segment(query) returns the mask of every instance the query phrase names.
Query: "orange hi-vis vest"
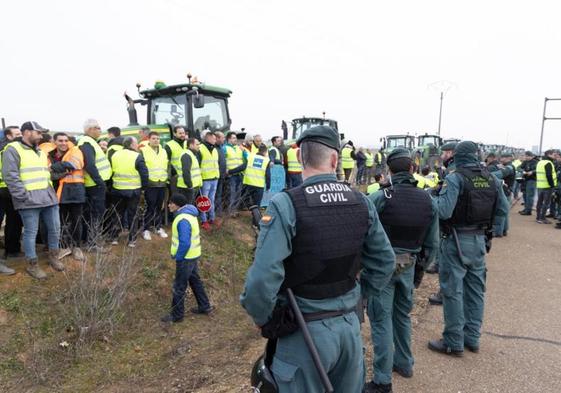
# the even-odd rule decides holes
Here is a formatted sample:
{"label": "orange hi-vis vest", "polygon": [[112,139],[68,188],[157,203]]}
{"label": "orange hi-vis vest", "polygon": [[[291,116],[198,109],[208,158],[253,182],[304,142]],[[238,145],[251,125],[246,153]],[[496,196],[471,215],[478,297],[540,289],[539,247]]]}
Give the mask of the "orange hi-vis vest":
{"label": "orange hi-vis vest", "polygon": [[83,170],[84,166],[84,160],[82,151],[78,147],[72,146],[63,157],[62,160],[64,162],[70,162],[76,169],[66,174],[67,175],[59,180],[59,185],[57,191],[57,196],[60,203],[64,184],[77,183],[84,183],[84,174]]}

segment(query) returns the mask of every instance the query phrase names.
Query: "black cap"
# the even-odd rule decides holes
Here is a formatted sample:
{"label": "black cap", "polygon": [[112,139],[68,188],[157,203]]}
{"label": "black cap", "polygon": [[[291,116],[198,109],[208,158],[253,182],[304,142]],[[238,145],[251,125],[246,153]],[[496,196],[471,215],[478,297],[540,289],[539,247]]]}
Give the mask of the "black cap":
{"label": "black cap", "polygon": [[323,126],[317,126],[310,128],[302,133],[296,142],[298,146],[304,141],[311,141],[315,142],[320,143],[335,150],[339,151],[340,147],[340,139],[339,135],[337,131],[331,127],[321,125]]}
{"label": "black cap", "polygon": [[531,151],[527,151],[526,150],[525,155],[531,157],[535,157],[535,154]]}
{"label": "black cap", "polygon": [[22,133],[27,130],[44,132],[48,131],[48,130],[39,125],[37,122],[33,121],[29,121],[24,123],[23,123],[20,129]]}
{"label": "black cap", "polygon": [[501,158],[506,158],[513,157],[513,154],[509,152],[505,152],[501,154]]}
{"label": "black cap", "polygon": [[411,159],[411,154],[408,149],[402,148],[395,148],[387,157],[387,163],[395,159],[402,158],[406,158]]}
{"label": "black cap", "polygon": [[444,144],[443,144],[441,148],[441,151],[454,151],[457,145],[457,143],[455,142],[448,142]]}
{"label": "black cap", "polygon": [[184,206],[189,203],[188,202],[187,198],[184,195],[176,193],[172,195],[170,199],[170,202],[180,207]]}

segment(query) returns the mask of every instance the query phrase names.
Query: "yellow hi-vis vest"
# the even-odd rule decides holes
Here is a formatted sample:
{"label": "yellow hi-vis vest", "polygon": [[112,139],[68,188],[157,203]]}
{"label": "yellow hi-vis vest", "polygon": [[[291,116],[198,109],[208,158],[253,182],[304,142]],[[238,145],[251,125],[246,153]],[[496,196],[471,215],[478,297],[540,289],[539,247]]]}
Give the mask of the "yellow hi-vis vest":
{"label": "yellow hi-vis vest", "polygon": [[176,255],[179,244],[178,229],[178,225],[180,221],[184,219],[188,221],[191,227],[191,243],[190,247],[188,251],[181,259],[192,259],[197,258],[201,256],[201,251],[200,234],[198,221],[196,217],[192,215],[185,213],[181,213],[176,216],[173,222],[172,227],[172,236],[170,252],[172,257],[176,258]]}
{"label": "yellow hi-vis vest", "polygon": [[212,154],[209,150],[203,143],[200,146],[201,159],[201,163],[200,167],[201,171],[201,175],[203,180],[209,180],[218,179],[220,174],[219,173],[218,152],[216,147],[212,150]]}
{"label": "yellow hi-vis vest", "polygon": [[243,153],[242,149],[238,146],[234,146],[226,145],[225,148],[226,148],[225,152],[226,164],[227,169],[230,170],[238,167],[243,164]]}
{"label": "yellow hi-vis vest", "polygon": [[167,181],[168,177],[168,173],[167,169],[168,165],[168,159],[167,155],[165,151],[162,147],[158,146],[158,153],[150,146],[146,146],[141,149],[149,174],[149,181],[154,182],[163,182]]}
{"label": "yellow hi-vis vest", "polygon": [[281,164],[283,164],[283,157],[279,149],[275,146],[271,146],[269,149],[269,152],[274,151],[275,151],[275,158],[276,160],[280,160]]}
{"label": "yellow hi-vis vest", "polygon": [[368,152],[365,153],[366,159],[366,164],[365,162],[366,167],[372,167],[374,164],[374,156],[372,153]]}
{"label": "yellow hi-vis vest", "polygon": [[48,159],[45,153],[41,149],[37,154],[33,149],[24,147],[21,142],[13,142],[8,145],[16,149],[20,157],[20,164],[19,169],[20,179],[22,182],[26,191],[40,190],[47,189],[50,184],[50,173],[48,167]]}
{"label": "yellow hi-vis vest", "polygon": [[414,173],[413,176],[417,182],[417,187],[423,189],[425,188],[426,183],[425,178],[417,173]]}
{"label": "yellow hi-vis vest", "polygon": [[114,144],[110,146],[107,149],[106,155],[109,156],[109,153],[112,151],[116,152],[117,151],[123,150],[123,146],[122,145]]}
{"label": "yellow hi-vis vest", "polygon": [[539,189],[544,189],[551,188],[547,179],[545,169],[547,165],[551,165],[552,176],[554,183],[554,187],[558,186],[557,185],[557,175],[553,163],[549,160],[542,159],[538,163],[536,169],[536,181],[537,179],[536,187]]}
{"label": "yellow hi-vis vest", "polygon": [[[193,188],[201,187],[203,182],[202,180],[200,167],[199,166],[199,162],[197,158],[191,150],[187,149],[184,153],[189,155],[191,159],[191,168],[190,172],[192,185]],[[181,164],[178,172],[177,170],[178,177],[177,182],[177,188],[188,188],[184,181],[183,176],[183,169]]]}
{"label": "yellow hi-vis vest", "polygon": [[[111,166],[105,154],[99,145],[94,139],[87,135],[81,137],[78,143],[78,148],[88,142],[94,149],[95,153],[95,165],[97,169],[102,180],[106,181],[110,179],[112,174]],[[96,186],[96,184],[87,171],[85,171],[85,187],[91,187]]]}
{"label": "yellow hi-vis vest", "polygon": [[293,173],[301,173],[302,171],[302,166],[300,162],[298,160],[297,153],[298,149],[296,148],[290,148],[287,152],[287,161],[288,167],[287,171]]}
{"label": "yellow hi-vis vest", "polygon": [[186,150],[186,144],[185,140],[182,146],[176,141],[172,139],[166,143],[166,146],[169,146],[171,152],[170,163],[178,174],[181,169],[181,165],[180,158]]}
{"label": "yellow hi-vis vest", "polygon": [[431,172],[426,176],[424,177],[426,185],[426,187],[430,188],[434,188],[438,185],[439,179],[438,174],[435,172]]}
{"label": "yellow hi-vis vest", "polygon": [[2,166],[3,153],[5,150],[5,148],[0,151],[0,188],[7,188],[7,184],[5,182],[3,178],[2,170],[3,164]]}
{"label": "yellow hi-vis vest", "polygon": [[265,187],[266,179],[266,171],[270,161],[269,157],[265,157],[257,154],[251,154],[248,160],[247,166],[245,170],[243,180],[243,184],[256,187],[263,188]]}
{"label": "yellow hi-vis vest", "polygon": [[341,163],[341,167],[344,169],[353,169],[354,167],[354,161],[352,157],[351,156],[352,149],[348,147],[346,147],[342,149],[341,154],[341,158],[342,162]]}
{"label": "yellow hi-vis vest", "polygon": [[119,190],[133,190],[141,188],[141,180],[140,175],[135,166],[136,160],[138,157],[139,153],[128,149],[124,149],[114,153],[111,160],[113,172],[113,188]]}
{"label": "yellow hi-vis vest", "polygon": [[514,168],[517,169],[522,163],[522,161],[518,159],[517,159],[515,160],[514,160],[512,164],[513,164]]}
{"label": "yellow hi-vis vest", "polygon": [[370,185],[369,185],[367,189],[367,194],[370,195],[376,192],[380,189],[380,184],[378,183],[374,183]]}

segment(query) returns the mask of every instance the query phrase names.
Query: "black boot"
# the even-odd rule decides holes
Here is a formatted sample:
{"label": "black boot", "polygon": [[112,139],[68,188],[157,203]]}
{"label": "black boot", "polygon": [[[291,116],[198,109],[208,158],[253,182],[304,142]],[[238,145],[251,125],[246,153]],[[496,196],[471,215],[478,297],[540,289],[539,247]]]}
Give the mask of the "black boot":
{"label": "black boot", "polygon": [[432,305],[442,305],[443,303],[441,291],[438,292],[429,296],[429,303]]}
{"label": "black boot", "polygon": [[430,340],[428,344],[428,348],[433,351],[456,357],[462,357],[463,355],[463,349],[461,350],[455,350],[451,348],[441,339],[437,340]]}
{"label": "black boot", "polygon": [[366,383],[363,389],[363,393],[392,393],[392,384],[377,384],[373,382]]}

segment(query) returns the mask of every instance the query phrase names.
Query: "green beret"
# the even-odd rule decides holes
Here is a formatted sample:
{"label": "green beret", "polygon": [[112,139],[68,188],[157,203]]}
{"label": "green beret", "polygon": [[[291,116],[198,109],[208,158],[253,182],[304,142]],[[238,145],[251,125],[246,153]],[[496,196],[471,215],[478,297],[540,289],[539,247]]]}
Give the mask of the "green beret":
{"label": "green beret", "polygon": [[469,141],[463,141],[459,143],[458,143],[455,149],[455,154],[475,154],[477,153],[478,149],[477,145],[473,142]]}
{"label": "green beret", "polygon": [[321,125],[323,126],[316,126],[308,129],[301,134],[297,141],[298,147],[304,141],[310,141],[320,143],[335,150],[339,151],[340,147],[340,137],[337,131],[331,127]]}
{"label": "green beret", "polygon": [[455,142],[448,142],[444,144],[443,144],[441,148],[442,151],[452,151],[456,149],[457,143]]}
{"label": "green beret", "polygon": [[407,158],[411,159],[411,155],[410,151],[404,148],[396,148],[388,155],[387,160],[388,163],[393,160],[399,158]]}

